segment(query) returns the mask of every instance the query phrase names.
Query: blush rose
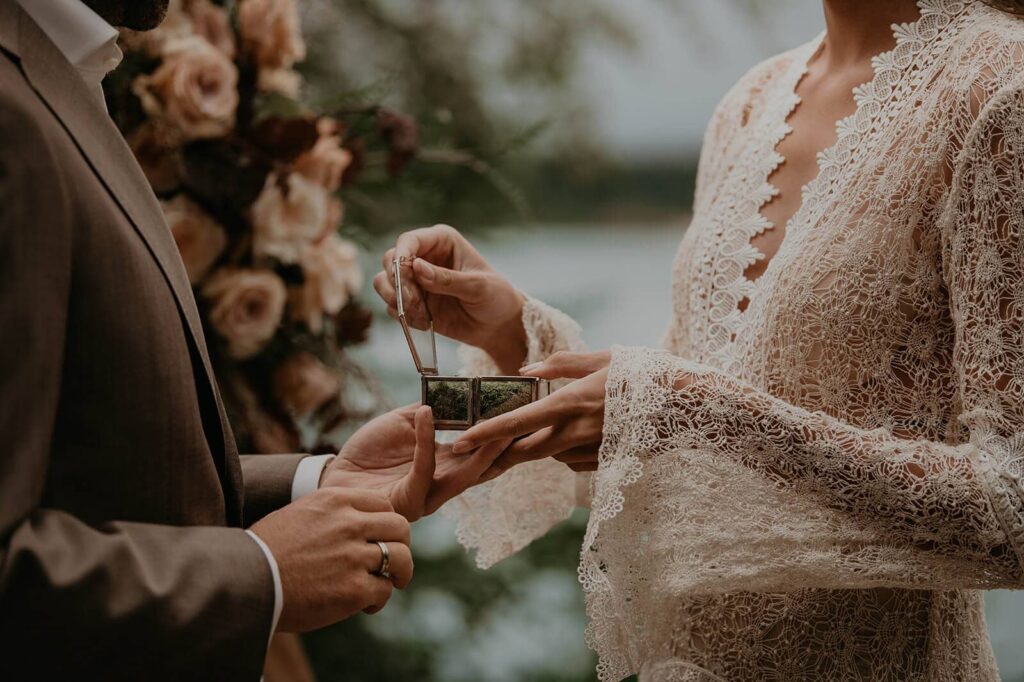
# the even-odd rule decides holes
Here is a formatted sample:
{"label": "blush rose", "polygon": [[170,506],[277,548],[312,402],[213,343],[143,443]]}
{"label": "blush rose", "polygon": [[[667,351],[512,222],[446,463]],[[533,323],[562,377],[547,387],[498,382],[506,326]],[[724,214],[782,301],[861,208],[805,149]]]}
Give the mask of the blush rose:
{"label": "blush rose", "polygon": [[203,297],[210,302],[209,321],[218,334],[227,342],[229,355],[237,359],[245,359],[256,355],[275,334],[282,317],[287,296],[285,285],[279,277],[270,271],[243,269],[224,269],[213,274],[202,288]]}

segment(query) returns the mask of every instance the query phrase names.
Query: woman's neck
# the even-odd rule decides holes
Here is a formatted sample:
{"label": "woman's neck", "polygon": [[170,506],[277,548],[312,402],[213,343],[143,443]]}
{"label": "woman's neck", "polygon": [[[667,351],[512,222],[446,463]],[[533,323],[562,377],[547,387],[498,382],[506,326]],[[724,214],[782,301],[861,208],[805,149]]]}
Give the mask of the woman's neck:
{"label": "woman's neck", "polygon": [[821,57],[834,67],[849,66],[866,60],[892,47],[893,39],[891,28],[892,24],[915,21],[921,16],[916,0],[823,0],[826,29],[826,35]]}

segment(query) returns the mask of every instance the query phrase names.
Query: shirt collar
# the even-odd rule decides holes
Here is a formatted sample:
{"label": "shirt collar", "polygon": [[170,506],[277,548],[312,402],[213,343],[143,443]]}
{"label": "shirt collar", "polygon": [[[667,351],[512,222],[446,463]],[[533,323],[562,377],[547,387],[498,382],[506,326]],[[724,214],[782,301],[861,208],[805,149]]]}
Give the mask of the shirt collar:
{"label": "shirt collar", "polygon": [[91,89],[96,89],[104,77],[120,63],[122,55],[117,43],[118,31],[80,0],[17,0],[20,4],[69,62],[77,69]]}

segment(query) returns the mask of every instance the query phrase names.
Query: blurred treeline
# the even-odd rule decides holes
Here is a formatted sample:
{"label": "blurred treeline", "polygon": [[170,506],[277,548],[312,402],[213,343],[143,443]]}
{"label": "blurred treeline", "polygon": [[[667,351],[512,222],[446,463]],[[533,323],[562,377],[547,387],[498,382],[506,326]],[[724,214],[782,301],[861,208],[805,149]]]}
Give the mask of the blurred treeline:
{"label": "blurred treeline", "polygon": [[[420,153],[405,171],[399,188],[382,178],[378,187],[365,179],[359,194],[347,196],[348,221],[376,232],[411,224],[446,222],[466,227],[537,221],[599,221],[624,218],[646,220],[676,215],[690,206],[695,159],[626,164],[606,158],[595,133],[588,100],[574,80],[587,50],[619,51],[626,57],[636,48],[638,39],[618,4],[609,0],[317,0],[307,3],[305,22],[310,55],[304,66],[312,100],[328,110],[381,102],[411,116],[419,125]],[[685,0],[661,0],[679,8],[681,32],[689,19]]]}

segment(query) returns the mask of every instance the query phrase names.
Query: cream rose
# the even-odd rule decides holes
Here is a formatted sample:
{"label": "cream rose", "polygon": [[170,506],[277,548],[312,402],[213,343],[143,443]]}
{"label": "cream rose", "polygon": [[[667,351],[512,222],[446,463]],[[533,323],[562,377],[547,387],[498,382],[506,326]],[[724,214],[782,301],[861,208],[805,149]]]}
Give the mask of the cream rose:
{"label": "cream rose", "polygon": [[161,202],[161,206],[183,261],[190,280],[194,284],[201,280],[223,252],[228,242],[224,228],[185,195],[179,195],[170,200]]}
{"label": "cream rose", "polygon": [[324,188],[297,172],[282,176],[272,173],[267,179],[264,187],[251,209],[251,217],[254,229],[254,250],[256,254],[270,256],[286,263],[297,263],[304,248],[309,244],[316,241],[335,228],[341,217],[341,205]]}
{"label": "cream rose", "polygon": [[262,92],[277,93],[293,99],[297,99],[301,91],[302,81],[301,77],[295,70],[280,68],[282,69],[266,69],[258,71],[257,84],[257,89]]}
{"label": "cream rose", "polygon": [[187,4],[187,13],[192,23],[192,28],[196,35],[201,36],[228,58],[234,59],[236,52],[235,37],[228,15],[224,9],[215,5],[209,0],[190,0]]}
{"label": "cream rose", "polygon": [[244,359],[256,355],[274,335],[281,321],[287,296],[285,285],[277,275],[267,270],[223,269],[213,274],[202,289],[203,297],[210,302],[209,320],[214,329],[228,344],[228,352],[233,358]]}
{"label": "cream rose", "polygon": [[132,86],[147,114],[176,130],[184,140],[221,137],[227,134],[233,129],[239,98],[237,89],[238,75],[236,67],[225,55],[200,36],[191,36],[167,43],[162,63],[153,73],[139,76]]}
{"label": "cream rose", "polygon": [[286,359],[274,372],[273,381],[274,394],[284,409],[294,417],[299,418],[307,416],[313,413],[338,394],[341,388],[341,383],[337,374],[308,352],[300,352]]}
{"label": "cream rose", "polygon": [[261,70],[287,69],[305,57],[306,48],[302,37],[296,0],[243,0],[239,3],[237,13],[239,30],[244,48],[251,53],[257,66]]}
{"label": "cream rose", "polygon": [[358,259],[358,250],[352,243],[332,234],[318,243],[309,245],[303,252],[299,262],[303,270],[304,282],[302,286],[293,288],[290,294],[293,315],[304,322],[311,331],[318,334],[322,329],[324,316],[337,314],[362,287],[363,276]]}
{"label": "cream rose", "polygon": [[322,186],[330,192],[334,192],[340,187],[343,174],[352,162],[352,154],[341,146],[339,128],[337,122],[323,117],[317,124],[319,137],[313,148],[298,157],[294,164],[294,170]]}

